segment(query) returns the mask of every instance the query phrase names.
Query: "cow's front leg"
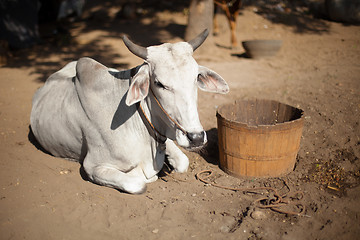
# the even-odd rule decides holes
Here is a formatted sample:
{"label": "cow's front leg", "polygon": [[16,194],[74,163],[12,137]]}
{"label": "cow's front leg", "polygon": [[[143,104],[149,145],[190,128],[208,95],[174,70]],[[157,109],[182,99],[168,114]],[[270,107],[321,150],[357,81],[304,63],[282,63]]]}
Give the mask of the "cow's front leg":
{"label": "cow's front leg", "polygon": [[172,140],[168,139],[166,141],[166,153],[168,161],[177,173],[178,172],[182,173],[187,171],[189,164],[189,160],[187,156],[180,150]]}
{"label": "cow's front leg", "polygon": [[105,165],[92,165],[91,163],[87,163],[85,158],[84,165],[84,169],[88,175],[91,180],[96,183],[101,185],[110,187],[124,191],[133,194],[140,194],[146,192],[146,179],[140,167],[137,167],[125,173],[111,166]]}

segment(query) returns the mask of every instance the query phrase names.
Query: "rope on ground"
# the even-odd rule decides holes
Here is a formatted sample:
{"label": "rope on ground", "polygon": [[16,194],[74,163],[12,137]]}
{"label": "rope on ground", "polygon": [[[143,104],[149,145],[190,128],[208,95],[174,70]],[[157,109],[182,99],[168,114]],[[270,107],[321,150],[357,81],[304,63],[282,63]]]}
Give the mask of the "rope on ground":
{"label": "rope on ground", "polygon": [[[167,176],[171,178],[176,182],[186,182],[186,180],[184,180],[177,178],[173,176],[169,173],[170,171],[171,173],[171,168],[169,166],[166,162],[164,162],[164,166],[166,166],[168,170],[169,172],[166,171],[163,169],[162,170],[163,173]],[[162,180],[166,182],[168,181],[162,177],[161,178]]]}
{"label": "rope on ground", "polygon": [[[288,215],[307,216],[309,215],[305,215],[305,207],[302,203],[296,202],[301,200],[304,196],[303,191],[297,191],[292,194],[290,188],[284,180],[284,183],[290,192],[281,196],[278,192],[278,190],[272,187],[266,187],[244,188],[236,188],[223,186],[212,182],[212,181],[208,180],[213,174],[212,170],[203,170],[196,174],[196,178],[202,182],[216,187],[228,190],[237,191],[257,193],[261,191],[265,190],[272,193],[269,197],[261,198],[254,201],[254,205],[259,208],[267,209]],[[291,206],[299,208],[301,210],[298,212],[284,210],[280,208],[285,206]],[[209,174],[205,176],[205,174]]]}

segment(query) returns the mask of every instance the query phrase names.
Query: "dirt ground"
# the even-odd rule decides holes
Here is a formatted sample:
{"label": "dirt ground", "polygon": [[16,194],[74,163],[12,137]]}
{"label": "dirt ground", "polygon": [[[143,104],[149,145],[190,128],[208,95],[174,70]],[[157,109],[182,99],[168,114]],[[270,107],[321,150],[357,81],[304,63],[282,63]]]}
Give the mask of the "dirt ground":
{"label": "dirt ground", "polygon": [[[32,48],[14,52],[7,65],[0,70],[0,239],[358,239],[360,235],[360,134],[360,94],[360,27],[312,18],[300,9],[281,14],[260,11],[258,7],[246,6],[239,15],[237,30],[239,41],[251,39],[283,39],[283,45],[276,57],[257,60],[246,58],[241,46],[236,50],[230,50],[230,33],[224,15],[219,15],[220,34],[214,37],[216,46],[195,56],[199,63],[216,71],[228,82],[231,90],[228,96],[199,92],[199,112],[202,123],[209,136],[209,143],[202,153],[186,153],[190,159],[190,168],[186,174],[171,173],[148,185],[147,192],[141,195],[129,195],[110,188],[99,186],[87,181],[78,163],[52,157],[36,147],[29,131],[29,120],[32,96],[48,76],[72,60],[85,56],[89,56],[110,67],[127,68],[141,64],[141,60],[130,54],[120,39],[121,33],[126,33],[138,43],[146,46],[168,41],[172,42],[181,41],[187,20],[186,11],[177,10],[151,11],[136,19],[124,19],[115,17],[121,6],[105,3],[101,6],[94,4],[87,7],[82,20],[71,23],[67,34],[50,35],[51,26],[44,30],[44,42]],[[236,99],[251,99],[256,98],[273,99],[305,110],[305,124],[296,166],[293,172],[280,178],[258,179],[240,179],[229,176],[219,168],[218,164],[216,109],[219,105],[232,102]],[[205,184],[195,178],[195,174],[203,170],[213,170],[216,183],[233,187],[248,187],[271,186],[285,193],[287,189],[303,191],[304,197],[300,201],[305,207],[305,213],[300,216],[291,216],[256,207],[254,201],[263,195],[225,190]]]}

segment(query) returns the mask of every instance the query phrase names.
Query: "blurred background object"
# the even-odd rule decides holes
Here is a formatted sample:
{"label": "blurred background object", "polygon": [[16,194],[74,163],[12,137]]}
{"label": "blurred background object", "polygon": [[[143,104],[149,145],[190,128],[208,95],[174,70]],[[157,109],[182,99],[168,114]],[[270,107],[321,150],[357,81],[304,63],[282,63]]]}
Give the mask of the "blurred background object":
{"label": "blurred background object", "polygon": [[16,49],[25,48],[31,46],[39,41],[38,20],[38,11],[40,4],[38,0],[2,0],[0,3],[0,39],[8,42],[10,48]]}
{"label": "blurred background object", "polygon": [[325,8],[328,16],[330,20],[348,23],[360,23],[360,1],[358,0],[326,0],[325,3]]}
{"label": "blurred background object", "polygon": [[242,5],[242,0],[214,0],[214,6],[215,10],[213,19],[214,33],[214,34],[218,34],[219,33],[218,24],[216,20],[216,11],[217,7],[219,7],[224,11],[228,21],[231,32],[231,47],[235,49],[238,48],[238,43],[236,35],[236,26],[237,16],[239,15],[240,9]]}
{"label": "blurred background object", "polygon": [[44,23],[58,21],[70,17],[81,17],[83,7],[85,3],[85,0],[2,0],[0,3],[0,40],[7,41],[10,49],[18,49],[30,47],[40,41],[39,23]]}

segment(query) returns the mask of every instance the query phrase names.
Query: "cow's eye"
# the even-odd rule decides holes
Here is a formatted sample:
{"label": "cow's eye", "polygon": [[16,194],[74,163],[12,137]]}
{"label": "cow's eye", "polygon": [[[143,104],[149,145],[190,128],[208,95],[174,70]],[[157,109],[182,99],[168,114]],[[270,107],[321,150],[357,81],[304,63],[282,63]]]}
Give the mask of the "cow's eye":
{"label": "cow's eye", "polygon": [[154,82],[157,87],[164,89],[166,89],[166,88],[161,82],[157,81]]}

